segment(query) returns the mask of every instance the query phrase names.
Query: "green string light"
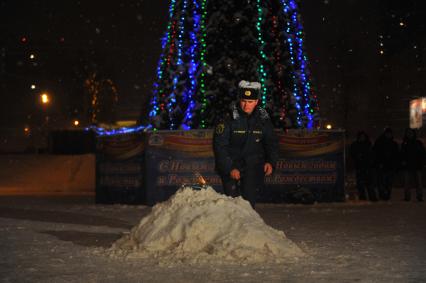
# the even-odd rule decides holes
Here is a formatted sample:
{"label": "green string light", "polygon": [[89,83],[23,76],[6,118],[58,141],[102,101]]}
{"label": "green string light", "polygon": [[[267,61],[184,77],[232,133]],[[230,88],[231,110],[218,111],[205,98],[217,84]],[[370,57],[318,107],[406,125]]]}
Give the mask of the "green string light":
{"label": "green string light", "polygon": [[[201,65],[202,67],[202,72],[200,80],[201,105],[201,108],[200,113],[204,114],[207,106],[207,100],[205,96],[205,83],[204,81],[205,77],[205,73],[204,73],[207,66],[205,59],[206,46],[206,25],[205,25],[207,13],[206,6],[206,0],[202,0],[201,7],[201,19],[200,23],[202,36],[200,41],[202,46],[200,54]],[[202,128],[206,128],[206,126],[205,115],[200,115],[200,125],[198,125]]]}
{"label": "green string light", "polygon": [[[258,32],[259,52],[260,56],[263,60],[263,61],[267,59],[266,55],[264,52],[265,40],[264,42],[263,37],[261,29],[261,23],[263,19],[263,15],[261,6],[260,5],[260,0],[257,0],[256,4],[257,6],[258,16],[256,26],[256,30],[257,28]],[[262,106],[266,106],[266,97],[267,89],[265,83],[267,75],[267,73],[265,72],[263,63],[261,62],[258,68],[258,73],[260,74],[261,88],[261,102]]]}

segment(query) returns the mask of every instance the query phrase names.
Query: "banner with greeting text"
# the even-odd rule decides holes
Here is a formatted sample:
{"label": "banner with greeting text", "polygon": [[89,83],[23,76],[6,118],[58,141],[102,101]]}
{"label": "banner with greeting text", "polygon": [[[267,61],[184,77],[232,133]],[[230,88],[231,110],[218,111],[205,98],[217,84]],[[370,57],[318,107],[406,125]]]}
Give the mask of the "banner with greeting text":
{"label": "banner with greeting text", "polygon": [[220,177],[215,173],[214,166],[214,158],[212,148],[212,130],[192,130],[190,131],[161,131],[151,132],[146,134],[146,154],[145,158],[146,166],[145,171],[146,177],[145,181],[146,187],[146,200],[147,204],[152,205],[158,202],[166,200],[173,194],[183,185],[198,185],[197,174],[201,174],[209,185],[213,187],[216,191],[221,191],[221,184]]}
{"label": "banner with greeting text", "polygon": [[[270,202],[294,201],[294,196],[301,193],[310,194],[313,199],[320,202],[329,201],[344,201],[344,131],[305,131],[295,130],[287,132],[278,132],[280,156],[275,172],[272,176],[266,178],[266,186],[259,194],[259,201]],[[197,173],[201,174],[214,189],[221,192],[222,188],[220,178],[214,171],[214,157],[212,149],[212,138],[213,132],[209,130],[192,130],[190,131],[160,131],[145,133],[145,195],[147,204],[151,205],[169,198],[182,185],[198,184]]]}
{"label": "banner with greeting text", "polygon": [[266,185],[264,190],[260,193],[259,197],[261,201],[271,202],[283,200],[288,202],[297,201],[297,195],[301,198],[308,197],[313,201],[325,202],[328,201],[344,201],[344,160],[345,140],[343,131],[310,131],[294,130],[283,133],[278,133],[280,156],[274,174],[266,178]]}

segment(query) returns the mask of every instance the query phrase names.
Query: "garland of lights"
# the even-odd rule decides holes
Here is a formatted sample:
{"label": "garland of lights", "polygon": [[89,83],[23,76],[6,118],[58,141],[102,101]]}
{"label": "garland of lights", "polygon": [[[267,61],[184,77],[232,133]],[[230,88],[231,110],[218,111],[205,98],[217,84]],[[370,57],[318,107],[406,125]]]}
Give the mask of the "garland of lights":
{"label": "garland of lights", "polygon": [[[176,21],[173,21],[172,29],[173,33],[172,31],[171,43],[169,49],[167,60],[166,59],[167,64],[166,68],[169,69],[171,64],[171,60],[172,56],[175,52],[175,48],[176,32],[176,28],[177,24]],[[162,88],[161,91],[161,101],[160,108],[161,106],[161,111],[164,111],[165,109],[165,103],[167,99],[165,92]]]}
{"label": "garland of lights", "polygon": [[[173,38],[175,35],[175,23],[173,20],[173,27],[171,24],[174,13],[175,12],[176,0],[171,0],[169,8],[169,21],[167,27],[167,31],[165,35],[162,39],[162,49],[163,51],[160,57],[157,67],[157,80],[154,84],[154,88],[152,98],[150,103],[151,105],[151,111],[149,112],[149,116],[151,119],[157,115],[160,108],[158,98],[158,93],[162,91],[159,89],[159,85],[158,81],[162,80],[163,74],[163,70],[165,67],[165,62],[167,62],[167,68],[170,64],[170,62],[172,47],[170,47],[168,56],[167,60],[164,60],[166,47],[172,42],[170,34],[173,30]],[[164,110],[163,105],[161,105],[161,110]],[[165,94],[162,94],[163,99]]]}
{"label": "garland of lights", "polygon": [[[185,30],[186,17],[188,5],[188,1],[184,0],[182,9],[179,16],[173,13],[176,9],[175,7],[170,7],[170,18],[175,17],[179,19],[174,20],[172,26],[168,25],[167,42],[162,44],[163,50],[167,48],[170,42],[169,52],[167,60],[167,66],[165,66],[164,57],[162,54],[157,73],[157,80],[153,94],[156,97],[151,100],[151,105],[150,118],[152,119],[158,115],[158,110],[164,111],[166,107],[169,119],[169,129],[175,129],[178,127],[176,119],[173,116],[173,110],[176,106],[177,101],[176,96],[177,87],[179,80],[184,74],[183,69],[187,72],[188,80],[182,93],[182,104],[186,105],[184,117],[181,126],[184,130],[192,127],[192,121],[195,111],[196,105],[196,99],[194,99],[194,95],[197,90],[197,74],[201,73],[200,85],[201,103],[201,109],[203,113],[207,105],[207,100],[205,97],[204,73],[198,70],[204,71],[206,65],[204,56],[206,48],[205,40],[206,34],[205,30],[206,12],[206,0],[201,1],[201,13],[200,10],[200,5],[196,0],[192,1],[192,13],[193,25]],[[170,68],[171,58],[172,53],[177,55],[177,70],[172,80],[172,87],[168,97],[159,87],[161,82],[163,69]],[[189,38],[190,46],[185,54],[189,54],[189,62],[187,68],[183,58],[184,54],[183,49],[184,36]],[[201,45],[197,39],[201,29]],[[161,93],[160,102],[160,106],[158,106],[158,94]],[[175,6],[175,0],[171,5]],[[201,125],[205,127],[205,122]],[[176,30],[178,34],[176,39]],[[172,32],[172,38],[169,37]]]}
{"label": "garland of lights", "polygon": [[183,6],[179,20],[179,24],[178,29],[179,27],[177,54],[177,67],[178,69],[172,81],[173,85],[172,89],[168,97],[167,110],[169,117],[170,124],[168,129],[172,130],[176,128],[175,122],[173,118],[173,109],[176,103],[176,89],[180,76],[179,72],[179,68],[183,65],[182,54],[182,47],[183,37],[185,29],[184,22],[185,24],[185,17],[187,6],[187,0],[183,0]]}
{"label": "garland of lights", "polygon": [[201,120],[200,124],[201,128],[206,128],[205,115],[204,115],[207,105],[207,99],[205,95],[205,74],[204,70],[206,69],[207,65],[205,59],[205,54],[207,46],[206,43],[206,25],[205,27],[207,13],[206,4],[207,0],[202,0],[201,5],[201,31],[202,35],[200,40],[201,44],[200,59],[202,66],[202,68],[203,72],[201,73],[200,84],[201,106],[200,114],[201,118]]}
{"label": "garland of lights", "polygon": [[94,126],[91,126],[84,129],[87,131],[93,131],[99,136],[109,136],[113,135],[126,134],[133,133],[141,131],[147,131],[153,129],[151,125],[146,126],[144,125],[139,125],[141,126],[133,127],[125,127],[114,129],[107,129]]}
{"label": "garland of lights", "polygon": [[303,53],[303,41],[302,28],[300,24],[297,19],[297,15],[296,11],[293,11],[292,18],[296,28],[296,33],[295,33],[297,40],[296,39],[297,45],[297,59],[300,63],[299,64],[300,71],[299,76],[302,86],[302,91],[304,99],[304,114],[308,119],[308,123],[307,127],[312,129],[313,123],[313,118],[311,112],[313,112],[310,105],[309,101],[310,87],[309,83],[306,77],[306,58]]}
{"label": "garland of lights", "polygon": [[193,10],[193,18],[194,22],[193,26],[193,30],[189,32],[190,39],[191,45],[189,49],[190,57],[190,62],[188,71],[188,75],[190,84],[189,91],[188,89],[187,93],[185,89],[183,97],[188,104],[185,114],[184,120],[181,127],[186,130],[191,129],[191,124],[193,116],[193,112],[195,107],[195,102],[193,98],[196,88],[196,78],[194,75],[198,68],[199,64],[195,62],[196,54],[198,48],[197,44],[198,42],[197,38],[197,34],[199,30],[199,26],[200,18],[198,14],[198,10],[199,6],[196,0],[194,0],[193,3],[195,7]]}
{"label": "garland of lights", "polygon": [[[314,111],[309,101],[310,91],[310,84],[307,78],[306,72],[307,64],[307,58],[303,53],[303,32],[301,23],[299,23],[297,15],[297,6],[295,0],[288,0],[288,5],[286,0],[280,0],[283,7],[283,11],[285,15],[289,15],[291,20],[287,22],[286,32],[288,36],[287,41],[289,47],[290,59],[291,63],[294,67],[298,66],[300,68],[300,72],[293,72],[292,77],[294,82],[293,85],[293,95],[296,101],[297,119],[298,126],[304,126],[302,119],[304,115],[307,119],[306,128],[313,128],[313,113]],[[296,78],[300,80],[301,87],[298,87]],[[316,100],[316,96],[314,94],[314,100]],[[302,92],[302,96],[300,96],[300,92]],[[303,107],[300,105],[303,104]]]}
{"label": "garland of lights", "polygon": [[[257,38],[260,45],[259,49],[259,53],[261,58],[264,62],[267,58],[265,54],[263,49],[264,49],[265,44],[262,33],[261,24],[263,20],[262,17],[263,17],[262,8],[260,4],[261,0],[257,0],[256,5],[258,13],[258,15],[256,24],[256,28],[258,32],[258,38]],[[259,66],[258,72],[260,76],[261,90],[261,100],[262,106],[266,106],[266,93],[267,95],[266,82],[267,74],[264,66],[261,62]]]}
{"label": "garland of lights", "polygon": [[[301,119],[302,115],[301,110],[300,112],[301,107],[300,103],[301,98],[298,94],[299,92],[298,87],[296,83],[296,76],[295,72],[292,73],[293,85],[293,95],[295,99],[295,105],[297,113],[297,118],[296,116],[298,126],[302,126],[303,124]],[[291,36],[290,35],[292,31],[291,28],[292,26],[289,20],[286,24],[287,25],[286,30],[286,32],[288,36],[287,41],[289,48],[290,57],[290,61],[293,66],[295,66],[294,52],[293,47],[293,40]],[[290,9],[285,0],[281,0],[283,7],[284,14],[288,14],[289,10]]]}
{"label": "garland of lights", "polygon": [[[281,49],[279,43],[280,41],[277,26],[278,28],[278,20],[279,20],[277,16],[272,16],[272,33],[275,37],[275,41],[278,47],[274,50],[275,52],[274,56],[276,64],[278,64],[278,72],[280,75],[283,71],[283,66],[280,61],[281,59]],[[281,79],[281,77],[277,77],[276,82],[277,88],[280,95],[281,103],[285,102],[284,101],[285,94]],[[280,108],[280,120],[284,120],[286,116],[285,107],[283,106],[281,107]],[[269,9],[269,13],[271,14],[273,13],[271,7]]]}

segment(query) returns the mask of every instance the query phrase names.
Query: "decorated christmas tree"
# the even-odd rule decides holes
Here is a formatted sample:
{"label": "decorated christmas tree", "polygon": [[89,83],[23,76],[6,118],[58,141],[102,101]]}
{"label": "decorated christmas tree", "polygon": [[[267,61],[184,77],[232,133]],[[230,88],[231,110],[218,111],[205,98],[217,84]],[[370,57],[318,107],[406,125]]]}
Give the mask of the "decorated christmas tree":
{"label": "decorated christmas tree", "polygon": [[317,120],[318,110],[317,100],[312,91],[307,59],[303,45],[304,35],[296,0],[271,0],[267,1],[255,0],[237,0],[233,1],[221,0],[210,1],[202,0],[172,0],[169,9],[169,21],[165,35],[162,40],[162,51],[157,70],[157,78],[151,98],[147,123],[156,129],[191,129],[212,127],[218,118],[222,117],[236,97],[236,88],[240,80],[257,81],[261,83],[261,105],[268,110],[277,128],[313,128]]}

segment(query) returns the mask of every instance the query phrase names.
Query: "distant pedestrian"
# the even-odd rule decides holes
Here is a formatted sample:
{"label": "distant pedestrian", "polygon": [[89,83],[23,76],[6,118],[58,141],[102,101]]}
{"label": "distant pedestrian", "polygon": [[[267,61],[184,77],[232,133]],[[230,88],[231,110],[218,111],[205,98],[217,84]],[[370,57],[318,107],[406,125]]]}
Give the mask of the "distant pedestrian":
{"label": "distant pedestrian", "polygon": [[395,174],[399,164],[399,151],[398,144],[394,140],[393,133],[391,128],[385,128],[384,132],[377,138],[375,142],[373,147],[374,159],[374,163],[376,175],[376,179],[377,187],[380,199],[385,201],[390,200],[392,192],[393,180]]}
{"label": "distant pedestrian", "polygon": [[400,153],[401,161],[401,165],[404,172],[404,201],[411,201],[411,189],[414,183],[416,184],[416,197],[418,201],[423,201],[422,171],[423,167],[424,167],[426,155],[425,148],[422,142],[417,138],[416,133],[413,129],[407,128],[405,131]]}
{"label": "distant pedestrian", "polygon": [[369,201],[377,201],[377,197],[373,185],[373,179],[372,169],[373,161],[372,144],[368,135],[364,131],[360,131],[357,135],[357,139],[351,144],[350,153],[355,166],[356,174],[356,185],[358,193],[359,200],[367,200],[367,193]]}

